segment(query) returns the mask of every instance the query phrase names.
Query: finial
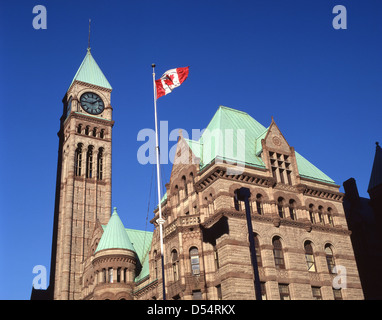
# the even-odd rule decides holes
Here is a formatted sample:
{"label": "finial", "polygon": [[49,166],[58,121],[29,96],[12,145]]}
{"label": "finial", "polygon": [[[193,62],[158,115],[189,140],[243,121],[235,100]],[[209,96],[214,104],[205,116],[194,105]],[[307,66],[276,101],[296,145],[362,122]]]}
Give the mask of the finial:
{"label": "finial", "polygon": [[88,49],[87,49],[89,53],[90,51],[90,33],[91,19],[89,19],[89,27],[88,42]]}
{"label": "finial", "polygon": [[155,63],[152,63],[152,68],[155,68],[156,67]]}
{"label": "finial", "polygon": [[377,148],[378,146],[379,148],[379,142],[375,142]]}
{"label": "finial", "polygon": [[115,206],[113,209],[113,214],[117,214],[117,208]]}

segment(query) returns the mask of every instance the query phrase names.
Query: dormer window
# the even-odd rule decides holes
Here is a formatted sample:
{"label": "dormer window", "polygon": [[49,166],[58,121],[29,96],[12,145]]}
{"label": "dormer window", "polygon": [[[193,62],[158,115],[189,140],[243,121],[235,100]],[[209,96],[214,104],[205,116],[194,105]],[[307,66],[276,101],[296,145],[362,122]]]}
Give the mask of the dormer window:
{"label": "dormer window", "polygon": [[273,152],[269,152],[269,155],[272,175],[275,180],[279,183],[292,185],[293,184],[292,179],[292,167],[290,161],[290,156],[277,153]]}

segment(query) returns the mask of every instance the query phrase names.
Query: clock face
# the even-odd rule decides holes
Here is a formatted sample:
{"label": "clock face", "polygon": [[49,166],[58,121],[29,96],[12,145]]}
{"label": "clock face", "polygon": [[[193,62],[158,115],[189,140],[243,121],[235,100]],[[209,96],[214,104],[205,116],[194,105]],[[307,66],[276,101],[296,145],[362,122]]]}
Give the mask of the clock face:
{"label": "clock face", "polygon": [[102,100],[97,94],[90,92],[86,92],[81,96],[80,101],[82,108],[87,112],[94,115],[100,114],[104,109],[104,104]]}

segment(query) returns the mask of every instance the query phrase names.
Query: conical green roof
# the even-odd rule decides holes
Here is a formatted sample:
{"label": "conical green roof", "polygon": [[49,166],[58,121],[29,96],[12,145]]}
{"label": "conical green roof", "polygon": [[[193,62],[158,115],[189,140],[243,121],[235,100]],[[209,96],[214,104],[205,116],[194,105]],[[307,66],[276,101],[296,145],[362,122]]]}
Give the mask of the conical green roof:
{"label": "conical green roof", "polygon": [[96,62],[92,56],[89,48],[86,55],[79,68],[72,81],[70,87],[75,80],[95,85],[101,87],[106,88],[111,90],[112,88],[110,84],[106,78]]}
{"label": "conical green roof", "polygon": [[96,253],[99,251],[107,249],[128,249],[135,252],[134,248],[131,242],[123,224],[119,216],[118,216],[116,208],[114,208],[114,211],[110,219],[102,236],[95,252]]}

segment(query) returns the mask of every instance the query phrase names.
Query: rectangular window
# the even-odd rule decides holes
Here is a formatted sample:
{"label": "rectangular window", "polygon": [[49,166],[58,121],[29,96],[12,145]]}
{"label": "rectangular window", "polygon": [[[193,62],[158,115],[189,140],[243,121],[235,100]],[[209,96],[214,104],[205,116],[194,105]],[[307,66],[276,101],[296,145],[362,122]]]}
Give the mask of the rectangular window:
{"label": "rectangular window", "polygon": [[274,249],[274,255],[275,267],[278,269],[285,269],[283,254],[281,250],[276,249],[275,251]]}
{"label": "rectangular window", "polygon": [[343,300],[342,296],[341,289],[335,289],[333,288],[334,299],[337,300]]}
{"label": "rectangular window", "polygon": [[317,300],[322,300],[321,289],[320,287],[313,287],[312,285],[312,294],[314,299]]}
{"label": "rectangular window", "polygon": [[217,294],[217,300],[222,300],[222,295],[221,286],[220,284],[216,286]]}
{"label": "rectangular window", "polygon": [[195,290],[191,292],[193,293],[192,294],[193,300],[202,300],[202,292],[199,290]]}
{"label": "rectangular window", "polygon": [[261,292],[262,300],[267,300],[266,290],[265,283],[263,282],[260,283],[261,287]]}
{"label": "rectangular window", "polygon": [[310,272],[316,272],[315,263],[313,254],[305,254],[308,270]]}
{"label": "rectangular window", "polygon": [[291,185],[292,185],[291,172],[292,171],[288,170],[286,171],[287,175],[288,184]]}
{"label": "rectangular window", "polygon": [[289,285],[287,284],[278,284],[279,288],[280,300],[290,300],[289,287]]}
{"label": "rectangular window", "polygon": [[214,255],[215,269],[218,270],[219,268],[219,261],[218,252],[216,246],[213,247]]}

